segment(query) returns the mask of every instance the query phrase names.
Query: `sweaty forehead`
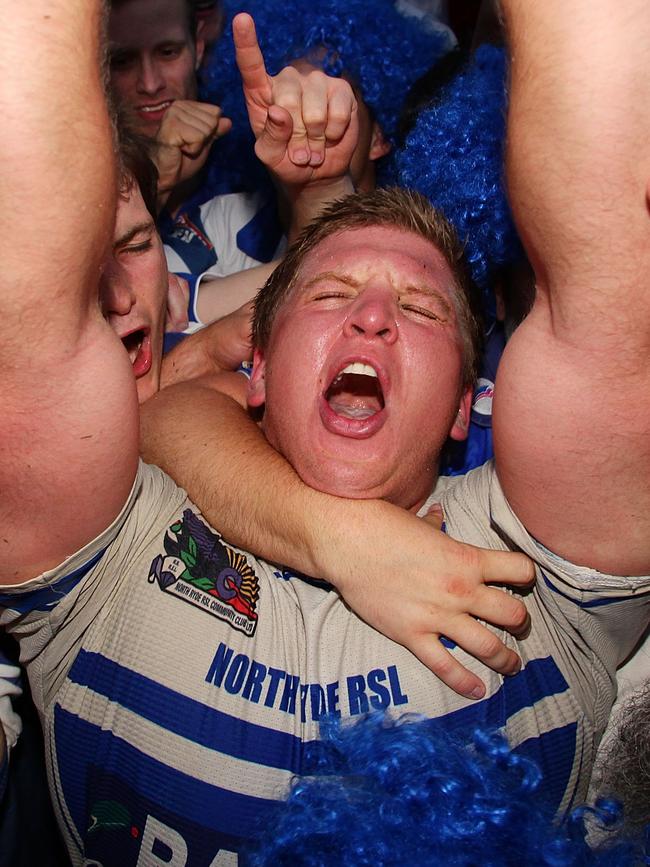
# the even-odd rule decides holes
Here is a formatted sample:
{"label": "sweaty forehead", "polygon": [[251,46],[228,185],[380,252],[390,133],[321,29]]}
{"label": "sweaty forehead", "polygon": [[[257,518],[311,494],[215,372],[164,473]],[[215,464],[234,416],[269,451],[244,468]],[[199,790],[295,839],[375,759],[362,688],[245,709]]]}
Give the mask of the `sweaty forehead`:
{"label": "sweaty forehead", "polygon": [[387,226],[372,226],[343,230],[324,239],[306,255],[299,269],[296,284],[297,288],[305,286],[322,274],[340,273],[355,279],[364,280],[374,275],[386,275],[397,282],[430,284],[437,288],[447,288],[454,282],[451,270],[444,256],[431,241],[405,229]]}

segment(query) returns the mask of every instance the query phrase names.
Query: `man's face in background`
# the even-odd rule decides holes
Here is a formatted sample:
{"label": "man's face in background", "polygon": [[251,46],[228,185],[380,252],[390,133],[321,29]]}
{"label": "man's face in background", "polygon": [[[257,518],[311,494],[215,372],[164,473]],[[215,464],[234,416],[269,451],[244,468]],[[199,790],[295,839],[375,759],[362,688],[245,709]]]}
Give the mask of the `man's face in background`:
{"label": "man's face in background", "polygon": [[113,4],[109,18],[110,72],[112,89],[120,104],[125,108],[135,130],[146,137],[155,138],[166,111],[174,100],[194,100],[197,95],[196,71],[202,59],[204,45],[202,39],[195,40],[195,34],[190,32],[190,19],[188,13],[188,0],[127,0]]}

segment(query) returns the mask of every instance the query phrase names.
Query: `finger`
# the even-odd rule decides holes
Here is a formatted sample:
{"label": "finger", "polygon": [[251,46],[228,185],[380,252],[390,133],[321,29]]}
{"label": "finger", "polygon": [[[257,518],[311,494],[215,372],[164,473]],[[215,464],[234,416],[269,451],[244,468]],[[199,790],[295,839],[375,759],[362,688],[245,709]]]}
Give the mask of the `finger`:
{"label": "finger", "polygon": [[525,605],[521,599],[511,595],[497,588],[484,586],[476,589],[474,602],[469,613],[475,617],[505,629],[514,634],[520,636],[527,632],[529,625],[529,615]]}
{"label": "finger", "polygon": [[480,678],[462,665],[441,643],[439,638],[434,634],[429,634],[419,637],[408,645],[408,649],[430,670],[443,682],[457,693],[468,698],[477,699],[483,698],[486,692],[485,686]]}
{"label": "finger", "polygon": [[236,60],[242,79],[244,91],[249,90],[262,92],[266,89],[270,90],[269,78],[266,69],[264,59],[257,38],[254,22],[251,16],[246,13],[238,13],[233,20],[233,33],[236,55]]}
{"label": "finger", "polygon": [[342,138],[350,125],[357,115],[357,102],[350,85],[342,79],[329,79],[328,107],[327,124],[325,131],[325,137],[328,144],[337,142]]}
{"label": "finger", "polygon": [[233,124],[231,119],[226,117],[221,117],[218,124],[216,131],[213,135],[213,139],[217,139],[222,137],[230,132],[232,128]]}
{"label": "finger", "polygon": [[467,615],[459,615],[453,619],[450,628],[446,629],[446,636],[470,655],[474,657],[496,672],[505,675],[511,675],[517,673],[521,667],[521,661],[518,655],[504,644],[498,636],[473,618]]}
{"label": "finger", "polygon": [[208,124],[216,125],[221,114],[221,110],[220,106],[209,103],[200,102],[192,100],[176,100],[170,107],[167,112],[165,117],[173,117],[174,114],[182,112],[185,116],[197,118]]}
{"label": "finger", "polygon": [[302,166],[308,165],[310,161],[310,150],[303,118],[303,78],[291,67],[285,67],[273,80],[273,104],[282,108],[291,115],[292,127],[292,132],[287,147],[288,157],[295,165]]}
{"label": "finger", "polygon": [[268,111],[267,120],[263,129],[255,144],[255,153],[263,164],[269,168],[274,168],[283,160],[287,153],[287,148],[293,129],[291,116],[287,111],[273,104]]}
{"label": "finger", "polygon": [[207,123],[201,118],[179,115],[170,123],[160,129],[157,139],[158,145],[166,147],[191,148],[201,148],[207,143],[211,143],[218,132],[221,119]]}
{"label": "finger", "polygon": [[531,584],[535,579],[535,571],[533,563],[526,555],[516,552],[489,551],[482,549],[478,549],[480,553],[480,562],[484,581],[510,584],[520,586]]}
{"label": "finger", "polygon": [[180,149],[185,156],[195,159],[205,150],[205,155],[207,159],[209,148],[215,140],[227,134],[232,128],[232,121],[228,118],[219,118],[218,125],[205,136],[196,136],[195,140],[191,140],[191,136],[188,133],[188,140],[181,145]]}
{"label": "finger", "polygon": [[311,73],[302,79],[302,116],[310,157],[309,161],[312,166],[320,165],[325,159],[325,132],[328,120],[328,77],[319,71]]}
{"label": "finger", "polygon": [[193,106],[189,108],[181,107],[172,116],[175,125],[181,128],[187,126],[209,132],[213,130],[218,124],[221,114],[221,110],[211,111],[196,110]]}

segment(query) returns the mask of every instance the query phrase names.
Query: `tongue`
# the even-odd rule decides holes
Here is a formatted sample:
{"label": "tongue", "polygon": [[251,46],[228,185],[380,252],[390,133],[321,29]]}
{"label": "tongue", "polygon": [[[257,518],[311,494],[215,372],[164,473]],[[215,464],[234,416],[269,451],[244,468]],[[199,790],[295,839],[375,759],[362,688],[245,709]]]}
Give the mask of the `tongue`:
{"label": "tongue", "polygon": [[327,398],[330,407],[336,414],[353,419],[365,419],[379,412],[383,407],[383,403],[380,397],[380,391],[377,378],[349,373],[341,377],[333,384],[328,393]]}
{"label": "tongue", "polygon": [[132,365],[135,365],[136,361],[141,350],[144,338],[142,331],[137,331],[123,338],[123,343],[128,353]]}

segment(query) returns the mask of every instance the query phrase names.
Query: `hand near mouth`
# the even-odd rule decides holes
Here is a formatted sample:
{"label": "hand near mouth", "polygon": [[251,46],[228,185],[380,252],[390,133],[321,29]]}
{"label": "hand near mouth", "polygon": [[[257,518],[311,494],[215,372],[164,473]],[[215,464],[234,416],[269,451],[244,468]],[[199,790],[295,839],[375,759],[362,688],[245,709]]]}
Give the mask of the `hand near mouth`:
{"label": "hand near mouth", "polygon": [[206,162],[212,143],[218,138],[229,132],[232,126],[231,120],[222,116],[219,106],[188,100],[176,100],[168,107],[156,137],[156,141],[151,154],[159,173],[158,188],[158,208],[162,208],[175,187],[191,178],[198,173]]}

